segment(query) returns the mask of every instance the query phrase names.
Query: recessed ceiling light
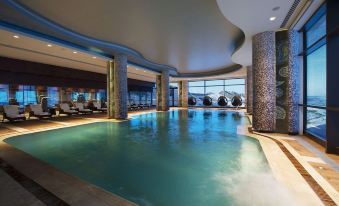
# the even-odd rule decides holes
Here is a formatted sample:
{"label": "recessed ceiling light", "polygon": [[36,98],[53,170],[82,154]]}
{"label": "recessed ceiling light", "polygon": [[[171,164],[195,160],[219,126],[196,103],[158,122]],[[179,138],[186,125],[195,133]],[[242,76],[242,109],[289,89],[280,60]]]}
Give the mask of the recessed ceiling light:
{"label": "recessed ceiling light", "polygon": [[270,17],[269,20],[271,21],[273,21],[277,18],[275,17]]}
{"label": "recessed ceiling light", "polygon": [[15,38],[19,38],[19,36],[17,35],[12,36]]}
{"label": "recessed ceiling light", "polygon": [[78,52],[74,51],[72,52],[75,54]]}
{"label": "recessed ceiling light", "polygon": [[277,11],[281,8],[278,6],[275,7],[271,10],[276,11]]}
{"label": "recessed ceiling light", "polygon": [[91,58],[96,59],[96,57],[94,56]]}
{"label": "recessed ceiling light", "polygon": [[49,47],[52,47],[52,45],[50,44],[46,45]]}

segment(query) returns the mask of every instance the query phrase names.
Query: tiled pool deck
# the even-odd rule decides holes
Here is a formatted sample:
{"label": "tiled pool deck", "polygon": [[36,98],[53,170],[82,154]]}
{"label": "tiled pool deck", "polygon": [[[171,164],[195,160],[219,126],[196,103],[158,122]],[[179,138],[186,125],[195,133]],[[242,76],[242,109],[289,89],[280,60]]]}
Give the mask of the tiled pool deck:
{"label": "tiled pool deck", "polygon": [[[9,123],[0,123],[0,185],[2,186],[0,190],[0,205],[118,205],[134,205],[134,204],[120,197],[114,195],[72,176],[66,174],[14,148],[2,141],[7,138],[16,135],[91,123],[99,121],[116,121],[106,119],[105,114],[94,114],[92,115],[83,115],[68,117],[59,117],[46,120],[32,120],[23,122]],[[244,125],[238,128],[238,133],[250,136],[259,140],[272,170],[276,178],[291,190],[302,204],[307,205],[339,205],[339,156],[325,154],[322,147],[302,136],[292,136],[277,134],[267,134],[251,133],[247,130],[250,125]],[[135,112],[128,114],[131,116],[143,113],[156,112],[153,110],[141,112]]]}

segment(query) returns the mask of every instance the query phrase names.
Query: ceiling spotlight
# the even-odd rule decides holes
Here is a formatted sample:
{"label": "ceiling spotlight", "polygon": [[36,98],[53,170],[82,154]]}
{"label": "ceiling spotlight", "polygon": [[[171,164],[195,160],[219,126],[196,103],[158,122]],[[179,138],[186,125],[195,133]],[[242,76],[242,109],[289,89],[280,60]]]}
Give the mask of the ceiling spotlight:
{"label": "ceiling spotlight", "polygon": [[75,54],[78,52],[74,51],[72,52]]}
{"label": "ceiling spotlight", "polygon": [[50,44],[46,45],[49,47],[52,47],[52,45]]}
{"label": "ceiling spotlight", "polygon": [[12,36],[15,38],[19,38],[20,37],[16,35]]}
{"label": "ceiling spotlight", "polygon": [[270,17],[269,20],[271,21],[273,21],[277,18],[275,17]]}
{"label": "ceiling spotlight", "polygon": [[91,58],[96,59],[96,57],[94,56]]}

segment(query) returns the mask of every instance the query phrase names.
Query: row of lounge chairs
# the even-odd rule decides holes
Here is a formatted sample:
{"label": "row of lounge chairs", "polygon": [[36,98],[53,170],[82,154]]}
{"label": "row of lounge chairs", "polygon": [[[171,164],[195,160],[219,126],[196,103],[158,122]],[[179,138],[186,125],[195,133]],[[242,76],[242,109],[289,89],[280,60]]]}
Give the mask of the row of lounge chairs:
{"label": "row of lounge chairs", "polygon": [[[76,102],[72,104],[66,103],[60,103],[57,107],[52,110],[44,111],[42,104],[34,104],[28,105],[28,109],[29,113],[28,118],[35,117],[40,119],[45,118],[50,118],[54,115],[57,115],[56,110],[61,114],[71,115],[82,114],[90,114],[95,111],[100,112],[107,112],[107,107],[102,107],[108,104],[106,103],[102,105],[100,102],[92,102],[89,104]],[[24,113],[20,111],[19,105],[4,105],[2,110],[3,114],[3,119],[6,119],[10,121],[21,120],[26,120],[26,117]],[[132,104],[128,106],[128,110],[133,111],[148,109],[152,106],[148,104]]]}
{"label": "row of lounge chairs", "polygon": [[137,104],[139,105],[132,103],[134,104],[128,105],[128,110],[132,111],[139,110],[147,109],[151,108],[151,105],[147,104]]}
{"label": "row of lounge chairs", "polygon": [[[90,109],[85,107],[83,103],[75,103],[73,108],[67,103],[62,103],[58,105],[57,110],[59,111],[59,115],[62,114],[70,115],[81,114],[90,114],[94,112],[95,111],[102,112],[106,112],[107,108],[102,107],[100,103],[98,102],[93,102],[93,104]],[[3,109],[3,119],[6,119],[10,121],[21,120],[26,120],[26,117],[24,113],[20,112],[19,106],[17,105],[4,105],[2,111]],[[50,112],[43,111],[43,108],[41,104],[36,104],[32,105],[29,105],[29,118],[32,117],[36,117],[40,119],[45,118],[50,118],[54,115],[56,115],[56,112],[48,111]]]}

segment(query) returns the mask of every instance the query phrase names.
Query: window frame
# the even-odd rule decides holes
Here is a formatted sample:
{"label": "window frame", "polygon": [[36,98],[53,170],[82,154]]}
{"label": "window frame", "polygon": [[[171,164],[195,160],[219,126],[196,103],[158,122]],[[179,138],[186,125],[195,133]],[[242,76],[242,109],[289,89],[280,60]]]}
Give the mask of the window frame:
{"label": "window frame", "polygon": [[[307,109],[310,108],[322,109],[326,111],[327,104],[324,106],[309,105],[307,102],[307,68],[308,70],[307,63],[308,63],[307,59],[308,55],[309,55],[316,51],[326,44],[327,33],[326,33],[313,43],[307,47],[307,33],[323,16],[327,14],[326,9],[326,3],[323,3],[312,15],[309,19],[305,24],[301,30],[302,34],[303,42],[302,40],[303,46],[302,45],[303,50],[301,54],[303,61],[303,106],[303,133],[317,142],[324,146],[326,143],[327,136],[323,137],[313,133],[307,129]],[[327,92],[326,95],[327,97]]]}

